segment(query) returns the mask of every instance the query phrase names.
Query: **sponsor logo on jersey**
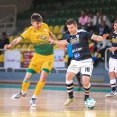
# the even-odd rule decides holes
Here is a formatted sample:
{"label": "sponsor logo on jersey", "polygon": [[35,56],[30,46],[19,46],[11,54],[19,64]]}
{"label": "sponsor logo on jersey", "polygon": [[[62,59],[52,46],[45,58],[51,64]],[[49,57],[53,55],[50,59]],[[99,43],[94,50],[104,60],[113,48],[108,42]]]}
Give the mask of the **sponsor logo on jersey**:
{"label": "sponsor logo on jersey", "polygon": [[40,35],[36,38],[39,39],[44,39],[45,40],[46,39],[46,35]]}
{"label": "sponsor logo on jersey", "polygon": [[79,51],[83,50],[82,46],[81,48],[77,48],[72,50],[73,53]]}
{"label": "sponsor logo on jersey", "polygon": [[74,55],[75,60],[76,59],[79,59],[81,56],[79,52],[76,52]]}

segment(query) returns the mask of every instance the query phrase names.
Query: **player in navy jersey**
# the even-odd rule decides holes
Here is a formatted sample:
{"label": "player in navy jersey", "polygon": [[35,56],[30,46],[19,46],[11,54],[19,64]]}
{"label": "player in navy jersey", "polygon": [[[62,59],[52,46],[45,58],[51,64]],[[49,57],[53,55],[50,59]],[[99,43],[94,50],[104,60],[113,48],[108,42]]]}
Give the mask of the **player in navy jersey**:
{"label": "player in navy jersey", "polygon": [[111,88],[111,92],[106,95],[106,97],[109,97],[117,95],[116,89],[116,85],[117,71],[117,19],[114,23],[114,31],[112,35],[112,47],[110,48],[111,54],[109,61],[109,72],[110,82]]}
{"label": "player in navy jersey", "polygon": [[98,36],[90,33],[86,31],[81,29],[77,29],[77,24],[75,20],[73,19],[69,19],[66,23],[68,29],[70,33],[70,37],[66,40],[56,41],[49,39],[50,43],[52,44],[56,44],[60,47],[64,49],[69,42],[72,46],[73,57],[71,62],[68,68],[66,75],[66,84],[69,97],[65,103],[63,104],[66,106],[67,106],[72,102],[74,101],[73,90],[73,77],[79,72],[81,72],[82,76],[82,81],[84,89],[85,94],[84,99],[85,102],[88,97],[89,99],[90,84],[90,77],[92,73],[93,67],[93,63],[90,52],[89,48],[88,39],[90,39],[98,41],[103,41],[108,35],[109,34],[104,34],[102,38],[102,36]]}

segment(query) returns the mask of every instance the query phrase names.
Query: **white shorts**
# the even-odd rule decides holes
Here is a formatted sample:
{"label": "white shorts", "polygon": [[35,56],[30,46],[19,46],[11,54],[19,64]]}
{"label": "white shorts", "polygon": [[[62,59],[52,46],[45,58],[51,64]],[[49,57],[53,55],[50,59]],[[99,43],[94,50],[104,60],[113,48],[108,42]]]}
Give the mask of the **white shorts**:
{"label": "white shorts", "polygon": [[67,72],[72,72],[76,74],[79,72],[83,73],[81,74],[83,75],[87,75],[91,76],[93,68],[93,62],[91,58],[89,59],[79,61],[73,60],[72,59],[71,63],[68,68]]}
{"label": "white shorts", "polygon": [[109,72],[116,72],[117,74],[117,59],[114,59],[110,57],[109,62]]}

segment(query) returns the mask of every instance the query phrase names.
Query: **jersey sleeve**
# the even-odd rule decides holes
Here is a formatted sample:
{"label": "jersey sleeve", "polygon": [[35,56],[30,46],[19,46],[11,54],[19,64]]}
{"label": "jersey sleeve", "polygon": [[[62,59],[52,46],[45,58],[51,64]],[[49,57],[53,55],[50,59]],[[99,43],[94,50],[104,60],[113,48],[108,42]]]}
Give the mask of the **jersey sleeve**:
{"label": "jersey sleeve", "polygon": [[86,36],[88,39],[92,39],[93,34],[92,34],[89,32],[85,32]]}
{"label": "jersey sleeve", "polygon": [[67,38],[66,40],[69,44],[70,42],[70,38]]}
{"label": "jersey sleeve", "polygon": [[30,37],[29,36],[30,28],[29,28],[21,34],[22,39],[26,39]]}

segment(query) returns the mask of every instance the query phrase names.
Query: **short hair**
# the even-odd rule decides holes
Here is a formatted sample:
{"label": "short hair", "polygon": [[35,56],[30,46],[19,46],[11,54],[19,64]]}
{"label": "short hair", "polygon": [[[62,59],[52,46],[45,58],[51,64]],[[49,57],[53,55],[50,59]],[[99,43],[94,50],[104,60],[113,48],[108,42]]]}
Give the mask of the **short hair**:
{"label": "short hair", "polygon": [[106,23],[106,22],[102,20],[101,23],[107,24]]}
{"label": "short hair", "polygon": [[77,25],[76,21],[73,19],[69,19],[68,21],[67,19],[66,25],[71,25],[72,24]]}
{"label": "short hair", "polygon": [[6,36],[6,32],[2,32],[3,35]]}
{"label": "short hair", "polygon": [[114,23],[117,23],[117,20],[115,20]]}
{"label": "short hair", "polygon": [[42,22],[43,20],[40,14],[36,13],[33,13],[31,16],[31,22],[35,22],[34,21],[38,22]]}
{"label": "short hair", "polygon": [[86,10],[84,9],[80,10],[86,13]]}

